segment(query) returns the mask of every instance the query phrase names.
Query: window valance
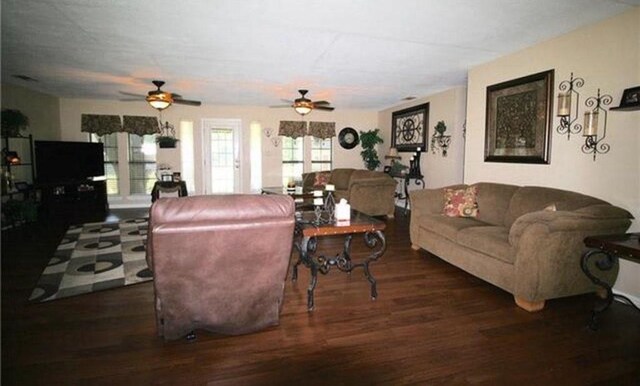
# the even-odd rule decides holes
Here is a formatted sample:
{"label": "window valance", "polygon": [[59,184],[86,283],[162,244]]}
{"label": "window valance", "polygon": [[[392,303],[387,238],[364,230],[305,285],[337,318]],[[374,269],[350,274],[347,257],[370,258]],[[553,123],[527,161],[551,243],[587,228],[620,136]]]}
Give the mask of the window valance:
{"label": "window valance", "polygon": [[309,125],[308,135],[318,138],[323,139],[331,138],[336,136],[335,129],[335,122],[317,122],[311,121]]}
{"label": "window valance", "polygon": [[133,134],[136,134],[140,136],[158,134],[160,131],[160,126],[157,118],[149,116],[133,116],[123,115],[123,131]]}
{"label": "window valance", "polygon": [[305,136],[307,133],[307,123],[304,121],[280,121],[278,136],[285,136],[290,137],[294,139],[296,138]]}
{"label": "window valance", "polygon": [[123,131],[121,119],[119,115],[109,115],[87,114],[82,114],[81,119],[81,131],[83,132],[94,133],[99,136],[110,134]]}

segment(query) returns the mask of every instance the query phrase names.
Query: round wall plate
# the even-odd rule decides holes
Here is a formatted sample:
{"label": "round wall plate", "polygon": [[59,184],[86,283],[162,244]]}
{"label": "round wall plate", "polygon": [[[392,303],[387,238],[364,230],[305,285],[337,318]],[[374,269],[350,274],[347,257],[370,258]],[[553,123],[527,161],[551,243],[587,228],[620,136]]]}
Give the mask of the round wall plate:
{"label": "round wall plate", "polygon": [[359,136],[356,130],[350,127],[344,127],[340,132],[338,137],[340,145],[345,149],[351,149],[358,145],[359,141]]}

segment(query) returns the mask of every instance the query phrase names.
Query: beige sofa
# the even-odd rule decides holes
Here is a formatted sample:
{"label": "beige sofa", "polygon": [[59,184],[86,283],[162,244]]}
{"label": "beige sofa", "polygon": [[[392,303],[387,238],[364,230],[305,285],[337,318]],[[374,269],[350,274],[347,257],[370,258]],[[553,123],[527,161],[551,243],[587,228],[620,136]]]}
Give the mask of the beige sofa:
{"label": "beige sofa", "polygon": [[[581,270],[580,259],[584,249],[583,240],[587,235],[623,233],[630,227],[632,215],[627,211],[599,199],[572,192],[548,188],[527,186],[523,187],[492,183],[477,183],[478,216],[474,218],[462,217],[448,217],[442,214],[444,205],[444,188],[410,192],[411,204],[410,235],[413,249],[422,248],[450,263],[474,275],[511,293],[519,306],[529,311],[537,311],[544,308],[545,300],[596,291],[597,289]],[[616,281],[618,266],[603,274],[604,279],[611,284]],[[461,189],[467,185],[455,185],[447,188]]]}
{"label": "beige sofa", "polygon": [[[337,168],[330,172],[329,183],[335,185],[335,197],[337,201],[343,198],[347,200],[353,209],[372,216],[385,215],[390,218],[393,218],[395,209],[395,192],[397,182],[387,174],[382,172],[344,168]],[[316,180],[316,172],[303,174],[303,189],[310,190],[314,188]]]}

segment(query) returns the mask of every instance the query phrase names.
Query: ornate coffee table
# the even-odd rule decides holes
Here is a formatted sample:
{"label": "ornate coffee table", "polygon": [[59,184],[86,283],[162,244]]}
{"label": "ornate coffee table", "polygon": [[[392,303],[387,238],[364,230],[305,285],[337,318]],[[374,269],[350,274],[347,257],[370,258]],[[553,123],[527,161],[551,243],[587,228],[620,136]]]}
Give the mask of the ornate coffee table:
{"label": "ornate coffee table", "polygon": [[[352,211],[350,223],[338,224],[334,223],[324,224],[315,223],[315,212],[301,212],[296,218],[296,238],[294,242],[300,257],[293,267],[292,280],[297,281],[297,270],[299,265],[303,264],[310,269],[311,279],[308,289],[308,311],[314,310],[314,292],[317,282],[318,272],[326,275],[333,266],[341,271],[349,273],[356,267],[363,267],[365,276],[371,285],[371,298],[375,300],[377,296],[376,281],[369,270],[369,264],[382,256],[386,248],[386,241],[383,233],[386,223],[356,211]],[[345,239],[342,252],[334,256],[316,255],[318,239],[329,235],[344,235]],[[353,264],[350,254],[352,237],[357,234],[363,234],[365,245],[372,250],[362,263]]]}

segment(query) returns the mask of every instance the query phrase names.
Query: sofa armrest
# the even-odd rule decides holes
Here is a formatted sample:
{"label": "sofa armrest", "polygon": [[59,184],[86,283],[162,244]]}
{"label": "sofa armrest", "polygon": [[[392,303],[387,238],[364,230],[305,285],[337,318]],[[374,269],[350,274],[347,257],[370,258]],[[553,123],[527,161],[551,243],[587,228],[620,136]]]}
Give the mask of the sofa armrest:
{"label": "sofa armrest", "polygon": [[518,218],[511,227],[509,233],[509,241],[513,246],[517,246],[520,239],[528,227],[535,224],[547,227],[550,232],[575,231],[584,231],[594,235],[599,234],[622,233],[630,226],[632,217],[628,212],[620,208],[609,206],[611,209],[605,214],[600,210],[590,210],[590,208],[574,211],[549,211],[545,210],[528,213]]}
{"label": "sofa armrest", "polygon": [[352,208],[361,212],[372,215],[384,215],[393,216],[395,207],[394,198],[394,194],[397,182],[388,176],[357,179],[352,179],[349,184],[348,195],[347,199],[350,203]]}

